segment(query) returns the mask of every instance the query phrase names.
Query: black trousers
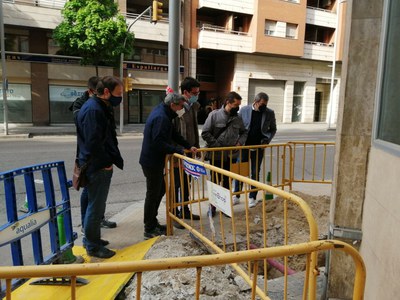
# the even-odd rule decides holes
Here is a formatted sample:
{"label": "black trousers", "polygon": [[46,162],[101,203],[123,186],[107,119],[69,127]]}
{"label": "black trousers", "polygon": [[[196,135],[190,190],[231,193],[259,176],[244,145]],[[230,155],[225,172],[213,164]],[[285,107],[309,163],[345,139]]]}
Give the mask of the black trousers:
{"label": "black trousers", "polygon": [[[223,175],[216,172],[211,172],[211,180],[212,182],[220,185],[221,180],[222,182],[222,186],[227,189],[229,190],[230,189],[229,182],[229,177]],[[231,161],[227,160],[221,162],[221,160],[215,160],[212,164],[217,167],[225,170],[230,171],[230,162]]]}
{"label": "black trousers", "polygon": [[149,168],[142,166],[143,173],[146,178],[146,185],[147,189],[144,207],[144,229],[147,233],[155,229],[158,223],[157,217],[160,204],[163,197],[165,193],[164,170],[164,166],[160,168]]}

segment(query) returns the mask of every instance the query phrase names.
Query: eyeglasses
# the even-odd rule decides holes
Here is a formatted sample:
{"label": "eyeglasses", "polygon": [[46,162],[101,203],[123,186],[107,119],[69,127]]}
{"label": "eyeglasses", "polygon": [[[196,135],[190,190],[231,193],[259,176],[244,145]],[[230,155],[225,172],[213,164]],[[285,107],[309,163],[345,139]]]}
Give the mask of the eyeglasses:
{"label": "eyeglasses", "polygon": [[196,92],[198,93],[192,92],[188,93],[192,95],[194,96],[198,96],[200,93],[200,91]]}
{"label": "eyeglasses", "polygon": [[180,107],[182,109],[184,105],[184,103],[180,103],[176,104],[174,102],[174,105]]}

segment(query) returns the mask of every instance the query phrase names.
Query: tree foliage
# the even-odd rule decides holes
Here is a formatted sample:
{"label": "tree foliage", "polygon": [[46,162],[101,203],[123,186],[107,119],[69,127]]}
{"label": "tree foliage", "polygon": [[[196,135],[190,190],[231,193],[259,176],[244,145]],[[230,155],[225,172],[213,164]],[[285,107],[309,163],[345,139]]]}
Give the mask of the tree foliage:
{"label": "tree foliage", "polygon": [[118,5],[112,0],[68,0],[62,11],[63,20],[55,29],[52,36],[61,48],[59,54],[78,56],[83,57],[82,64],[86,65],[91,64],[96,66],[101,65],[117,66],[119,62],[120,53],[127,55],[131,54],[134,36],[133,33],[128,32],[125,19],[118,13]]}

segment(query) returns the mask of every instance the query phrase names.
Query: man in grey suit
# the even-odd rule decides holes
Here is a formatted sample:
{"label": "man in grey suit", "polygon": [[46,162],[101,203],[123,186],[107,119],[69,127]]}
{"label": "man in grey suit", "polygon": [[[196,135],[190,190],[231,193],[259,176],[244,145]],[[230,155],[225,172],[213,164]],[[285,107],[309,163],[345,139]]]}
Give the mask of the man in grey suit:
{"label": "man in grey suit", "polygon": [[[274,111],[268,108],[267,107],[269,97],[265,92],[261,92],[256,95],[253,103],[242,108],[239,112],[245,127],[249,131],[245,145],[252,145],[269,144],[277,131],[275,115]],[[264,155],[264,149],[259,148],[256,150],[250,150],[250,157],[251,179],[259,181],[260,168]],[[256,203],[257,190],[249,193],[249,208],[254,207]],[[249,153],[247,149],[243,149],[240,159],[243,163],[249,161]],[[236,180],[235,185],[235,192],[238,192],[242,188],[240,183]],[[240,196],[237,195],[234,199],[234,204],[238,204],[240,201]]]}

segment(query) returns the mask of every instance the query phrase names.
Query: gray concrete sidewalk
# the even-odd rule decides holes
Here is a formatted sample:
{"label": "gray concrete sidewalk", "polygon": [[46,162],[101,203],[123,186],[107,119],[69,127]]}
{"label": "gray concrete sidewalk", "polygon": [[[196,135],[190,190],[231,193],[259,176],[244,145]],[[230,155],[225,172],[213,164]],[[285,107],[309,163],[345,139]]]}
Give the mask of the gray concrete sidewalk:
{"label": "gray concrete sidewalk", "polygon": [[[5,135],[4,130],[4,124],[0,124],[0,138],[30,138],[36,136],[53,136],[76,135],[75,124],[64,124],[44,126],[34,126],[31,124],[8,124],[8,135]],[[278,123],[277,126],[280,132],[284,131],[301,132],[325,131],[329,129],[326,123]],[[120,136],[139,136],[143,134],[144,124],[125,124],[123,127],[123,131],[121,135],[119,127],[117,129],[117,134]],[[199,125],[199,129],[200,131],[203,125]]]}

